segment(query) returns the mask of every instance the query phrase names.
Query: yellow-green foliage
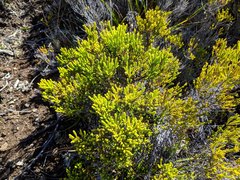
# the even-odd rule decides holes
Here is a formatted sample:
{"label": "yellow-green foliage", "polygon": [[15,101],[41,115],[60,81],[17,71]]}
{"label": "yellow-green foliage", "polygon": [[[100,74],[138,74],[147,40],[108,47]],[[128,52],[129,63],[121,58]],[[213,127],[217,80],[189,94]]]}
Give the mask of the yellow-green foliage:
{"label": "yellow-green foliage", "polygon": [[85,28],[89,39],[79,42],[79,47],[72,49],[63,48],[60,55],[58,57],[59,65],[60,79],[58,82],[50,80],[41,80],[40,87],[45,90],[43,93],[43,98],[54,103],[54,107],[56,111],[71,116],[79,114],[83,109],[82,104],[85,104],[89,96],[98,93],[103,93],[110,87],[110,83],[118,83],[123,84],[138,81],[143,81],[161,86],[171,82],[175,79],[178,72],[179,62],[172,54],[169,49],[164,49],[160,51],[156,48],[150,45],[146,51],[143,42],[143,38],[139,33],[133,32],[126,33],[127,29],[127,25],[121,25],[116,28],[112,27],[108,24],[106,29],[100,32],[100,37],[98,37],[98,32],[95,25]]}
{"label": "yellow-green foliage", "polygon": [[239,155],[236,154],[240,152],[240,115],[236,115],[229,118],[227,124],[224,126],[219,127],[217,133],[216,131],[216,135],[212,138],[212,142],[210,145],[212,152],[212,158],[208,171],[208,176],[215,179],[221,179],[225,178],[234,180],[240,178],[240,159]]}
{"label": "yellow-green foliage", "polygon": [[[214,23],[212,24],[212,28],[217,30],[218,32],[219,37],[220,35],[228,33],[227,30],[226,25],[232,25],[230,24],[234,21],[237,21],[238,15],[237,8],[238,10],[238,2],[231,0],[226,0],[224,1],[220,0],[216,0],[212,2],[213,7],[216,6],[215,9],[215,15],[216,19]],[[228,7],[230,6],[231,8]],[[231,3],[231,7],[230,5]]]}
{"label": "yellow-green foliage", "polygon": [[167,163],[163,163],[161,159],[160,162],[158,165],[159,171],[157,173],[153,178],[155,180],[171,180],[175,179],[180,180],[186,180],[186,179],[190,180],[194,179],[194,175],[191,173],[187,173],[189,174],[185,173],[181,174],[181,171],[177,168],[174,167],[172,162]]}
{"label": "yellow-green foliage", "polygon": [[148,128],[148,124],[143,122],[143,119],[138,119],[135,117],[126,116],[128,115],[124,112],[120,113],[116,113],[112,116],[106,117],[105,118],[101,117],[100,123],[101,123],[100,127],[94,130],[90,134],[86,134],[79,136],[75,135],[75,137],[71,135],[72,143],[74,143],[77,150],[80,155],[85,156],[87,161],[89,161],[89,166],[85,169],[76,169],[82,173],[82,177],[88,175],[93,178],[96,175],[92,174],[98,172],[100,176],[104,179],[110,179],[114,177],[121,177],[123,172],[128,172],[127,176],[131,176],[133,172],[134,162],[134,158],[136,158],[136,154],[141,153],[145,146],[149,145],[149,140],[148,138],[151,133],[150,129]]}
{"label": "yellow-green foliage", "polygon": [[229,9],[220,9],[217,13],[216,18],[218,22],[227,21],[233,21],[234,19],[234,17],[229,13]]}
{"label": "yellow-green foliage", "polygon": [[[207,116],[211,111],[232,110],[239,102],[234,98],[237,94],[231,92],[235,85],[239,84],[240,74],[239,60],[240,56],[240,41],[235,47],[228,47],[226,40],[220,39],[213,48],[212,61],[204,65],[201,73],[194,83],[190,93],[186,92],[188,84],[182,86],[177,83],[177,77],[180,73],[180,62],[171,51],[171,44],[182,46],[181,35],[173,35],[167,19],[169,13],[158,10],[151,10],[146,13],[146,18],[137,17],[138,30],[129,32],[127,25],[111,26],[109,22],[102,24],[104,28],[99,33],[95,24],[84,27],[88,36],[86,40],[82,40],[76,48],[63,48],[58,56],[60,77],[58,81],[42,79],[39,85],[43,90],[43,98],[53,103],[56,111],[83,121],[91,123],[88,119],[92,117],[97,124],[89,124],[90,130],[86,131],[80,130],[78,134],[74,131],[70,138],[80,157],[72,168],[67,170],[69,179],[145,179],[193,179],[199,176],[203,177],[212,176],[217,178],[222,177],[239,177],[239,158],[233,154],[239,151],[239,125],[239,119],[237,115],[231,117],[225,127],[219,126],[218,131],[211,136],[210,149],[203,145],[203,150],[199,156],[204,159],[190,159],[194,155],[188,149],[194,149],[189,144],[194,133],[198,137],[198,129],[209,122],[200,122],[201,116]],[[159,40],[171,42],[162,49],[154,45],[155,40]],[[199,165],[201,167],[191,167],[191,163]],[[206,167],[200,165],[205,163]],[[220,168],[216,169],[220,164]]]}
{"label": "yellow-green foliage", "polygon": [[177,136],[175,140],[187,138],[183,135],[188,128],[193,127],[197,125],[195,114],[196,110],[194,107],[194,102],[190,99],[183,100],[179,98],[180,91],[180,87],[176,87],[163,90],[163,91],[156,89],[152,91],[146,89],[145,85],[142,83],[138,83],[136,84],[130,84],[123,88],[117,87],[113,87],[112,90],[105,94],[104,96],[100,95],[96,96],[95,94],[92,99],[93,101],[93,108],[102,119],[106,119],[116,112],[127,112],[128,116],[137,118],[143,120],[149,124],[153,123],[152,124],[153,133],[159,133],[157,129],[155,131],[156,125],[160,126],[163,129],[171,129]]}
{"label": "yellow-green foliage", "polygon": [[216,44],[213,48],[212,56],[213,54],[212,64],[206,63],[204,66],[200,75],[195,82],[195,87],[198,95],[201,100],[202,105],[208,112],[211,109],[224,109],[231,110],[239,103],[239,99],[233,97],[237,95],[229,92],[234,88],[234,86],[240,83],[240,68],[239,64],[240,58],[240,40],[235,47],[227,47],[227,42],[223,39],[218,39]]}
{"label": "yellow-green foliage", "polygon": [[153,41],[160,38],[161,38],[165,40],[166,41],[178,46],[178,47],[182,47],[183,45],[181,37],[181,35],[173,35],[171,32],[171,28],[169,28],[169,26],[170,20],[169,22],[168,17],[171,13],[172,12],[167,12],[156,10],[148,10],[145,15],[147,17],[144,19],[139,16],[137,16],[137,20],[138,28],[139,32],[143,34],[145,39],[146,39],[148,45],[155,42]]}
{"label": "yellow-green foliage", "polygon": [[[200,105],[202,113],[208,113],[215,109],[219,109],[224,110],[233,111],[234,107],[239,104],[239,98],[235,98],[238,96],[236,93],[231,93],[231,91],[236,85],[240,83],[240,68],[239,64],[240,60],[240,41],[233,47],[228,47],[226,40],[222,39],[218,39],[216,44],[213,48],[212,56],[212,64],[205,63],[207,64],[202,68],[202,72],[195,82],[195,86],[198,96],[199,101],[198,102]],[[207,175],[212,178],[217,179],[221,179],[225,178],[232,179],[236,179],[240,178],[240,160],[239,156],[235,156],[236,153],[239,153],[240,147],[240,119],[238,114],[230,117],[225,125],[219,125],[218,130],[212,137],[212,141],[210,145],[212,153],[210,162],[207,171]],[[216,123],[219,122],[215,119]]]}
{"label": "yellow-green foliage", "polygon": [[208,0],[209,4],[211,4],[218,3],[222,5],[226,5],[234,0]]}
{"label": "yellow-green foliage", "polygon": [[[118,63],[124,73],[125,81],[106,79],[111,87],[105,95],[97,94],[88,97],[93,101],[92,107],[99,117],[99,128],[93,130],[90,134],[83,136],[84,132],[81,132],[82,136],[70,136],[79,153],[87,158],[91,163],[86,170],[81,163],[76,167],[81,174],[80,177],[87,175],[94,177],[96,172],[94,166],[98,167],[97,171],[102,178],[106,179],[119,178],[124,175],[130,178],[138,176],[144,176],[143,172],[139,172],[142,166],[137,164],[144,164],[142,155],[146,149],[150,149],[150,135],[156,136],[159,132],[158,128],[170,130],[176,135],[175,141],[178,148],[180,140],[187,139],[186,132],[187,128],[194,127],[197,125],[195,114],[194,102],[191,98],[181,99],[181,95],[182,87],[179,86],[169,87],[178,74],[179,64],[178,60],[173,56],[169,49],[165,49],[159,50],[151,45],[144,49],[143,40],[140,40],[140,35],[135,32],[131,33],[126,32],[125,26],[120,25],[117,29],[113,28],[109,30],[103,30],[100,34],[101,39],[108,45],[109,56],[112,58],[117,57]],[[131,35],[139,39],[136,46],[129,47],[129,44],[122,44],[117,41],[122,39]],[[136,48],[131,51],[132,47]],[[127,46],[126,50],[123,46]],[[145,152],[147,156],[149,152]],[[137,158],[139,162],[136,162]]]}

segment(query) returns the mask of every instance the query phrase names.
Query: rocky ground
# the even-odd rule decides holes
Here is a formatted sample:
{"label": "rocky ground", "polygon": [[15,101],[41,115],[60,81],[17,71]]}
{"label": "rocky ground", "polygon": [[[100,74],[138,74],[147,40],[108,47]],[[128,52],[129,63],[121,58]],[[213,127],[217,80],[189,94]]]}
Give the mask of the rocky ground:
{"label": "rocky ground", "polygon": [[38,47],[44,43],[40,32],[42,27],[39,23],[42,15],[42,9],[46,2],[39,0],[11,0],[7,1],[0,1],[0,179],[57,179],[64,176],[65,172],[63,161],[68,151],[64,148],[68,142],[67,136],[68,132],[61,128],[60,117],[51,111],[48,104],[41,100],[40,92],[37,84],[42,76],[36,68],[40,60],[34,55]]}

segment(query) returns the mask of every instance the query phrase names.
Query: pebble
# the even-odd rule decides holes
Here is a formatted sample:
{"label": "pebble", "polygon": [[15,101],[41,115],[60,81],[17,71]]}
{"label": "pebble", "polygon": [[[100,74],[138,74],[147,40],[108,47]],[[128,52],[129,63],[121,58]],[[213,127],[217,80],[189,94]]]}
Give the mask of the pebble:
{"label": "pebble", "polygon": [[28,107],[29,109],[30,105],[29,103],[25,103],[24,105],[27,109]]}
{"label": "pebble", "polygon": [[34,144],[33,143],[29,145],[29,148],[34,147]]}
{"label": "pebble", "polygon": [[40,118],[38,117],[34,119],[33,123],[38,124],[40,123]]}
{"label": "pebble", "polygon": [[18,132],[20,128],[17,126],[18,127],[14,127],[12,130],[13,133],[17,133]]}
{"label": "pebble", "polygon": [[0,112],[0,116],[4,116],[8,113],[5,112]]}
{"label": "pebble", "polygon": [[13,87],[15,88],[13,89],[17,89],[18,85],[20,81],[21,80],[17,79],[16,82],[15,82]]}
{"label": "pebble", "polygon": [[7,93],[9,93],[13,92],[13,87],[9,87],[7,91]]}
{"label": "pebble", "polygon": [[15,164],[18,166],[23,166],[24,162],[23,164],[23,160],[19,161]]}
{"label": "pebble", "polygon": [[8,143],[6,141],[5,143],[1,145],[0,150],[1,151],[6,151],[8,147]]}
{"label": "pebble", "polygon": [[39,123],[37,122],[33,122],[33,126],[39,127]]}

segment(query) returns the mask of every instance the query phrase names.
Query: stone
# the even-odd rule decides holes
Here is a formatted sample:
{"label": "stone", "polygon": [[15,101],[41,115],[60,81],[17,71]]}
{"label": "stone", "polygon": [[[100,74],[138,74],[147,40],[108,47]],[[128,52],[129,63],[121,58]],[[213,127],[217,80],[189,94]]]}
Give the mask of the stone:
{"label": "stone", "polygon": [[29,109],[30,105],[29,103],[25,103],[24,105],[27,109],[28,107]]}
{"label": "stone", "polygon": [[24,162],[23,164],[23,160],[19,161],[15,164],[18,166],[23,166]]}
{"label": "stone", "polygon": [[17,79],[16,82],[15,82],[13,87],[15,88],[13,89],[17,89],[18,85],[20,81],[21,80]]}
{"label": "stone", "polygon": [[0,151],[6,151],[8,148],[8,143],[6,142],[0,146]]}

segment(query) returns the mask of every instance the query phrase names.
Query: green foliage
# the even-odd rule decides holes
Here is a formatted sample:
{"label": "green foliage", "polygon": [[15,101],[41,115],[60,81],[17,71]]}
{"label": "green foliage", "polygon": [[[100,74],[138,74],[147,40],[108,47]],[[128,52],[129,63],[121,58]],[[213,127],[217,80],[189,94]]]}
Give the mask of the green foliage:
{"label": "green foliage", "polygon": [[[169,13],[156,9],[146,12],[146,18],[137,17],[138,30],[128,31],[128,25],[111,26],[109,22],[102,24],[102,30],[98,32],[96,24],[84,27],[88,36],[86,40],[79,41],[77,48],[62,48],[58,57],[60,78],[56,81],[43,79],[39,84],[43,91],[43,98],[51,102],[55,110],[65,115],[74,117],[79,120],[89,123],[88,131],[81,130],[69,136],[79,156],[73,167],[67,170],[69,179],[145,179],[190,179],[212,177],[217,179],[226,178],[235,179],[239,178],[239,156],[235,155],[239,150],[239,117],[234,111],[235,106],[239,104],[239,99],[237,93],[231,91],[240,81],[240,68],[239,64],[240,52],[240,42],[232,47],[227,47],[227,41],[222,39],[217,40],[212,52],[211,62],[205,63],[199,76],[194,80],[192,89],[188,84],[180,85],[177,78],[180,73],[181,62],[172,54],[172,47],[183,47],[181,34],[173,34],[168,19]],[[205,121],[203,117],[210,119],[212,113],[218,113],[224,110],[232,113],[228,121],[221,124],[215,119]],[[216,132],[211,131],[207,136],[201,131],[210,123],[216,125]],[[194,48],[194,39],[190,44],[188,51],[191,53],[191,48]],[[155,42],[162,41],[164,46],[158,47]],[[97,123],[93,125],[91,120],[97,120]],[[202,147],[201,151],[196,150],[198,146]],[[196,141],[205,141],[202,144]]]}

